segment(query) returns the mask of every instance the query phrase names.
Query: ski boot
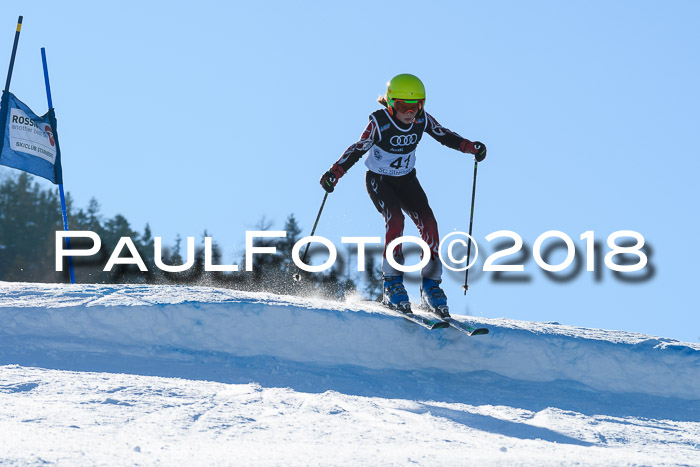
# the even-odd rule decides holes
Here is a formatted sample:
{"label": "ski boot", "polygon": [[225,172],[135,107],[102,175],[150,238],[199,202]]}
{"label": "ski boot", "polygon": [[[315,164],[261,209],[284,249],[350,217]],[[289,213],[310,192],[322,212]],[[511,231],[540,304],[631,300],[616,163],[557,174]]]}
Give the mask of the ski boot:
{"label": "ski boot", "polygon": [[421,288],[421,305],[431,312],[442,318],[446,318],[450,317],[449,310],[445,293],[440,287],[441,281],[427,278],[423,278]]}
{"label": "ski boot", "polygon": [[412,313],[408,296],[403,284],[403,276],[390,276],[388,277],[384,277],[383,284],[384,291],[382,300],[383,304],[393,309],[406,313]]}

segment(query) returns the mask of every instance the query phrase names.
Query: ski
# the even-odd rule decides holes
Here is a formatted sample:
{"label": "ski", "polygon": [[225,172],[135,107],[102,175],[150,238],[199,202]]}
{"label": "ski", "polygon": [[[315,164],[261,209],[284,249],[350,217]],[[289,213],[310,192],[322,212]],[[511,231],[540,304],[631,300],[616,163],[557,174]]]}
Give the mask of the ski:
{"label": "ski", "polygon": [[489,328],[476,328],[465,323],[458,321],[451,317],[441,318],[445,322],[451,327],[466,334],[470,336],[484,335],[489,333]]}
{"label": "ski", "polygon": [[450,327],[449,323],[443,321],[436,317],[432,318],[415,314],[411,310],[410,302],[403,302],[399,305],[393,305],[389,303],[382,303],[382,305],[395,312],[405,319],[431,330],[438,329],[442,329]]}
{"label": "ski", "polygon": [[436,318],[434,319],[412,313],[413,312],[403,312],[399,311],[399,314],[404,318],[410,321],[420,325],[426,328],[431,330],[438,329],[442,329],[450,327],[450,324],[442,320]]}
{"label": "ski", "polygon": [[447,305],[441,305],[436,307],[432,307],[424,300],[422,300],[420,308],[431,315],[436,317],[446,323],[451,327],[470,336],[483,335],[488,334],[489,330],[486,328],[476,328],[456,320],[449,315],[449,309]]}
{"label": "ski", "polygon": [[409,302],[405,302],[400,306],[379,302],[382,305],[407,320],[417,324],[429,330],[442,329],[450,327],[470,336],[484,335],[489,333],[489,328],[476,328],[465,323],[458,321],[451,317],[441,318],[435,315],[428,309],[424,307],[419,307],[429,315],[419,314],[413,313]]}
{"label": "ski", "polygon": [[476,328],[465,323],[456,320],[449,315],[449,310],[446,305],[435,308],[431,308],[427,303],[423,302],[420,308],[427,313],[444,322],[450,327],[451,327],[470,336],[484,335],[489,333],[488,328]]}

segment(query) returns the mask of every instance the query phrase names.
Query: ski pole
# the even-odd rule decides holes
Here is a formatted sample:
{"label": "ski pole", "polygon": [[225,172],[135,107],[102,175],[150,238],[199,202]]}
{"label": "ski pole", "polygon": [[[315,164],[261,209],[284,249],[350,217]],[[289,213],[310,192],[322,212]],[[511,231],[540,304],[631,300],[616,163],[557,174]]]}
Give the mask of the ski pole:
{"label": "ski pole", "polygon": [[[469,236],[471,239],[473,225],[475,198],[476,181],[477,175],[478,162],[475,160],[474,167],[473,186],[472,191],[471,208],[469,228]],[[469,287],[468,282],[469,268],[467,268],[465,274],[465,282],[463,286],[464,292],[465,296]],[[467,264],[468,266],[470,261],[471,247],[472,242],[470,238],[467,249]]]}
{"label": "ski pole", "polygon": [[[311,232],[311,236],[315,236],[314,235],[316,229],[322,212],[329,193],[326,192],[319,210],[313,227]],[[301,262],[304,264],[309,250],[310,243],[307,243]],[[298,282],[302,280],[301,279],[300,268],[297,268],[297,272],[293,275],[293,279]]]}

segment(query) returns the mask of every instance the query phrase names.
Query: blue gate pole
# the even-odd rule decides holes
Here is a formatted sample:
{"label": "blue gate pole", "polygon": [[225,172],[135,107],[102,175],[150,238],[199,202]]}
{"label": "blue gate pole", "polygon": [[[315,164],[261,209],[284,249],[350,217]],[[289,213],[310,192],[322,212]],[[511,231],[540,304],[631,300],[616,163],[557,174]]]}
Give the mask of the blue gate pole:
{"label": "blue gate pole", "polygon": [[[49,110],[50,114],[53,110],[48,71],[45,50],[42,46],[41,50],[42,60],[45,82]],[[69,231],[66,205],[62,177],[58,184],[62,211],[64,231]],[[75,284],[75,276],[72,256],[68,256],[69,268],[71,284]],[[57,149],[57,153],[60,153],[60,149],[58,143],[58,135],[55,127],[52,129],[56,143]],[[66,236],[65,241],[67,250],[71,250],[70,243],[70,238]],[[53,119],[50,119],[52,128],[54,125]]]}

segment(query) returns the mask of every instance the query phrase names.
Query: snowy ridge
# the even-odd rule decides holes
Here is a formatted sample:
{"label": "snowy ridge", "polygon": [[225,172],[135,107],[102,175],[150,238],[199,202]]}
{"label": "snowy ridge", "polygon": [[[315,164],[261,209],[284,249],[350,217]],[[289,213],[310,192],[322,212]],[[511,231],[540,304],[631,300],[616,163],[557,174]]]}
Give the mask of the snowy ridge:
{"label": "snowy ridge", "polygon": [[611,393],[633,393],[700,401],[700,345],[632,333],[577,328],[550,323],[515,322],[510,320],[457,317],[472,324],[489,326],[491,334],[471,338],[451,329],[429,331],[408,322],[376,305],[364,302],[337,302],[197,287],[126,285],[72,285],[0,283],[0,364],[16,363],[47,367],[52,355],[72,355],[75,360],[111,361],[116,356],[132,361],[182,362],[210,366],[208,374],[234,372],[231,359],[238,359],[236,365],[259,365],[261,360],[294,365],[311,372],[342,368],[373,371],[424,372],[449,378],[480,379],[486,374],[527,382],[568,382],[593,390]]}

